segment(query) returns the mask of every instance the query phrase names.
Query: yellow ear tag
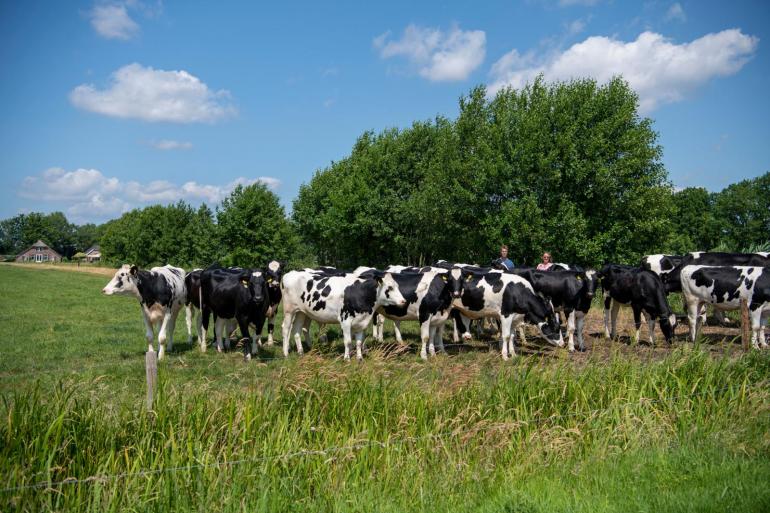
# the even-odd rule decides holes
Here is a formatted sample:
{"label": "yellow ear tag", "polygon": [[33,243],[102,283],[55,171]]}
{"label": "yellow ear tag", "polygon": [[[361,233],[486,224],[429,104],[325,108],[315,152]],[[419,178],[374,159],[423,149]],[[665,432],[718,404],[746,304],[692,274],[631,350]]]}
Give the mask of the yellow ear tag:
{"label": "yellow ear tag", "polygon": [[447,281],[447,277],[444,275],[441,276],[442,280],[446,282]]}
{"label": "yellow ear tag", "polygon": [[583,280],[582,279],[582,277],[580,276],[576,276],[576,279],[579,281]]}
{"label": "yellow ear tag", "polygon": [[245,280],[241,280],[241,282],[244,288],[248,288],[248,282]]}

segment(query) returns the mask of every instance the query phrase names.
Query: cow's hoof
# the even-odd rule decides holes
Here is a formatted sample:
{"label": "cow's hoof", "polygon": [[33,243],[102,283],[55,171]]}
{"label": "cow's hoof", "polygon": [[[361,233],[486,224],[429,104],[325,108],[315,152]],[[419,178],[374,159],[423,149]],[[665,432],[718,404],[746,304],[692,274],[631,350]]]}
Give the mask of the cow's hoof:
{"label": "cow's hoof", "polygon": [[252,357],[251,353],[246,353],[244,356],[244,360],[248,362],[249,361],[253,358]]}

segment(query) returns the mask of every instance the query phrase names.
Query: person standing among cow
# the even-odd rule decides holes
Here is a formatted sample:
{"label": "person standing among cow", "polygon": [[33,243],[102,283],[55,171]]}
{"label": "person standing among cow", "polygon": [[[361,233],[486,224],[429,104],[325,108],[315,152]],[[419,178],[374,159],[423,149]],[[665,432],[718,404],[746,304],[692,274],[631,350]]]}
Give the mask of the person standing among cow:
{"label": "person standing among cow", "polygon": [[539,271],[547,271],[551,269],[553,265],[551,254],[549,252],[545,252],[542,256],[542,263],[538,264],[536,268]]}
{"label": "person standing among cow", "polygon": [[500,249],[500,256],[498,261],[501,265],[505,266],[507,270],[511,270],[516,266],[508,257],[508,249],[507,245],[502,245]]}

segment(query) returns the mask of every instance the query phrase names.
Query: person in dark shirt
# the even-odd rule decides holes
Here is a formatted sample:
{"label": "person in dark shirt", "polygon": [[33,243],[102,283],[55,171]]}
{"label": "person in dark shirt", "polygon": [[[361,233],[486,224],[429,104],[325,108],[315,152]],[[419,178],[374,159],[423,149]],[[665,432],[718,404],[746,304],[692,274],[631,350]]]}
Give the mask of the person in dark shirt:
{"label": "person in dark shirt", "polygon": [[500,253],[499,262],[503,265],[509,270],[514,269],[515,265],[508,257],[508,249],[507,245],[502,245],[500,249]]}

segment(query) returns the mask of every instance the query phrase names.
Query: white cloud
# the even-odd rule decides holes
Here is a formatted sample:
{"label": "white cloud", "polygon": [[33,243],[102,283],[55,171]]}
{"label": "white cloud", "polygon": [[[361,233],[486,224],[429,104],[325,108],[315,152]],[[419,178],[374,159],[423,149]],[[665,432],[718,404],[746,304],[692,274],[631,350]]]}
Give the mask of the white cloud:
{"label": "white cloud", "polygon": [[138,34],[140,27],[129,15],[126,5],[122,3],[96,5],[88,14],[93,28],[103,37],[109,39],[117,39],[128,40]]}
{"label": "white cloud", "polygon": [[275,190],[282,184],[278,178],[263,176],[252,178],[241,177],[222,185],[201,184],[191,180],[180,185],[164,180],[158,180],[145,183],[134,181],[123,182],[117,178],[104,176],[98,169],[78,169],[70,172],[60,168],[51,168],[37,175],[25,177],[18,193],[21,197],[43,201],[50,201],[65,205],[67,214],[78,220],[89,220],[113,217],[134,208],[154,203],[170,203],[183,200],[193,203],[204,202],[213,205],[222,201],[238,185],[248,185],[259,182],[264,183],[269,189]]}
{"label": "white cloud", "polygon": [[181,141],[171,140],[161,139],[163,140],[151,141],[149,144],[153,147],[159,150],[187,150],[193,148],[193,143],[186,141]]}
{"label": "white cloud", "polygon": [[675,21],[685,22],[687,18],[684,10],[680,4],[677,2],[670,6],[665,16],[665,21]]}
{"label": "white cloud", "polygon": [[180,123],[211,122],[234,115],[238,111],[230,104],[230,94],[227,90],[212,91],[198,78],[184,70],[176,71],[157,70],[134,63],[125,66],[112,73],[109,87],[101,90],[90,84],[79,85],[69,95],[71,103],[79,108],[104,115],[122,118],[134,118],[152,122],[175,122]]}
{"label": "white cloud", "polygon": [[566,25],[567,36],[573,36],[578,34],[584,31],[587,25],[587,20],[582,18],[577,19]]}
{"label": "white cloud", "polygon": [[396,56],[404,56],[417,68],[420,75],[432,81],[454,81],[466,79],[484,60],[486,39],[485,31],[464,31],[456,27],[445,33],[439,29],[425,28],[414,25],[408,25],[400,40],[389,40],[391,35],[389,31],[373,39],[373,44],[380,52],[380,56],[384,59]]}
{"label": "white cloud", "polygon": [[602,84],[617,75],[622,75],[639,95],[641,113],[648,113],[662,104],[680,101],[697,88],[715,77],[728,76],[737,73],[755,53],[759,39],[742,33],[738,28],[711,33],[688,43],[676,44],[658,33],[642,32],[635,41],[627,42],[600,36],[594,36],[572,46],[565,51],[537,57],[532,51],[523,55],[515,49],[506,54],[492,66],[491,73],[493,80],[488,89],[490,96],[506,86],[520,88],[532,81],[541,73],[547,81],[568,80],[573,78],[592,77]]}

